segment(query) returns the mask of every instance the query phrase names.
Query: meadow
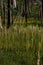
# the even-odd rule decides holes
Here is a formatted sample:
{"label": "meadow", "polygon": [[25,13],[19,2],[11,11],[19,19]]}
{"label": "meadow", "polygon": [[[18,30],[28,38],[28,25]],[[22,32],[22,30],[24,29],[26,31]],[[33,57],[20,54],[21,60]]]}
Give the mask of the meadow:
{"label": "meadow", "polygon": [[[35,25],[28,25],[28,23],[26,27],[25,24],[25,20],[23,20],[17,19],[19,20],[15,20],[14,24],[12,25],[11,26],[8,30],[5,26],[3,30],[0,29],[0,65],[38,65],[37,62],[38,56],[38,52],[39,50],[40,58],[40,62],[38,62],[42,65],[43,65],[43,27],[39,27],[38,25],[34,26]],[[31,20],[31,19],[27,21],[31,22],[29,21],[40,22],[37,20]],[[19,22],[19,23],[18,24],[18,22]]]}

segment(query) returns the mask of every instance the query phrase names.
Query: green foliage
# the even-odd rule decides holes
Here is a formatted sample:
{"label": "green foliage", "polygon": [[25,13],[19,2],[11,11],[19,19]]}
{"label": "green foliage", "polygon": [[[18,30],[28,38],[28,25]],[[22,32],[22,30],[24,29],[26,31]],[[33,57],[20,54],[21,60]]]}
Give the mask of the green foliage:
{"label": "green foliage", "polygon": [[38,17],[39,15],[39,7],[37,3],[33,3],[30,14],[32,17]]}
{"label": "green foliage", "polygon": [[[21,25],[17,25],[17,22],[14,27],[14,25],[12,26],[8,29],[5,28],[4,30],[0,30],[0,65],[36,65],[37,63],[37,52],[39,48],[38,45],[40,41],[39,36],[40,38],[39,32],[41,29],[39,31],[39,27],[37,25],[36,27],[29,25],[31,26],[24,27],[24,25],[19,24]],[[42,30],[42,32],[43,32],[43,31]],[[40,33],[41,35],[41,32]],[[42,35],[43,35],[43,34],[42,33]],[[41,50],[42,50],[42,49],[41,48]]]}
{"label": "green foliage", "polygon": [[[39,17],[39,10],[40,10],[40,8],[37,2],[34,2],[33,4],[29,2],[30,4],[32,4],[32,7],[29,7],[30,5],[28,5],[28,3],[27,4],[28,5],[28,10],[27,9],[28,17],[32,16],[31,17]],[[14,16],[16,16],[18,12],[19,13],[19,16],[23,10],[23,0],[19,0],[17,1],[17,10],[15,10],[13,9],[14,12]],[[5,5],[6,5],[6,14],[7,14],[7,5],[8,5],[8,3],[7,0],[5,1]],[[10,3],[10,10],[12,10],[12,4]],[[0,4],[0,7],[1,7],[1,4]],[[29,14],[30,11],[30,14]],[[0,2],[1,3],[1,2]],[[1,9],[0,10],[1,10]]]}

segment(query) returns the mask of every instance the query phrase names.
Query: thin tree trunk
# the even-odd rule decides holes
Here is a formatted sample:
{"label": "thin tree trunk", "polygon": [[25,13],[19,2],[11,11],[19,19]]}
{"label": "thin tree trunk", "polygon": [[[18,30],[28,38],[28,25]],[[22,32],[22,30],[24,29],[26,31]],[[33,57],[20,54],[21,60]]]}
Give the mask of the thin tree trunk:
{"label": "thin tree trunk", "polygon": [[43,25],[43,0],[42,1],[42,27]]}
{"label": "thin tree trunk", "polygon": [[43,11],[42,10],[43,8],[41,3],[40,15],[41,20],[41,24],[43,27],[43,20],[42,22],[43,18]]}
{"label": "thin tree trunk", "polygon": [[1,21],[2,23],[3,15],[2,17],[3,8],[3,4],[2,6],[3,1],[1,0]]}
{"label": "thin tree trunk", "polygon": [[26,25],[27,27],[27,0],[24,0],[24,4],[25,12],[24,10],[25,14],[25,18]]}
{"label": "thin tree trunk", "polygon": [[8,17],[7,28],[11,27],[10,26],[10,0],[8,0]]}
{"label": "thin tree trunk", "polygon": [[13,13],[14,15],[13,10],[14,10],[13,7],[13,0],[12,1],[12,25],[13,23]]}
{"label": "thin tree trunk", "polygon": [[41,22],[41,26],[43,26],[43,0],[42,0],[41,4],[40,13]]}
{"label": "thin tree trunk", "polygon": [[3,14],[4,20],[3,21],[3,25],[5,25],[5,1],[3,0],[3,10],[4,16]]}
{"label": "thin tree trunk", "polygon": [[42,18],[43,16],[43,0],[42,1]]}

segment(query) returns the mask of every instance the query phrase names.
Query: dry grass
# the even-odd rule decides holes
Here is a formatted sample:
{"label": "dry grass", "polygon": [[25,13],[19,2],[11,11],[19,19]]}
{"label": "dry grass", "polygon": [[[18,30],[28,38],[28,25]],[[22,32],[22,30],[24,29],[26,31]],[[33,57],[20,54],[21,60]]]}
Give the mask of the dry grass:
{"label": "dry grass", "polygon": [[[22,24],[16,24],[18,23],[14,24],[8,29],[4,28],[3,30],[0,30],[0,65],[36,65],[37,63],[37,52],[39,49],[40,48],[41,55],[42,55],[43,51],[42,52],[43,45],[42,47],[43,43],[43,29],[41,26],[40,29],[37,25],[35,26],[29,25],[26,27],[24,23]],[[40,44],[40,47],[39,46]],[[43,56],[41,56],[41,57],[42,57]]]}

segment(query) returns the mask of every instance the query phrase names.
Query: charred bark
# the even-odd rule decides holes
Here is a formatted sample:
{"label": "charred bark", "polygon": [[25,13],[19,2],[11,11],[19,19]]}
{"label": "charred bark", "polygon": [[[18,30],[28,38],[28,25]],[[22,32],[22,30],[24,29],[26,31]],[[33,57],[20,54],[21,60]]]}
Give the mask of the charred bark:
{"label": "charred bark", "polygon": [[43,0],[42,1],[42,18],[43,16]]}
{"label": "charred bark", "polygon": [[13,0],[12,1],[12,25],[13,23],[13,13],[14,15],[13,10]]}
{"label": "charred bark", "polygon": [[7,28],[11,27],[10,26],[10,0],[8,0],[8,17]]}
{"label": "charred bark", "polygon": [[5,1],[3,0],[1,0],[1,13],[2,25],[5,25]]}
{"label": "charred bark", "polygon": [[3,0],[3,15],[4,13],[3,18],[4,16],[3,21],[3,25],[5,25],[5,1]]}

